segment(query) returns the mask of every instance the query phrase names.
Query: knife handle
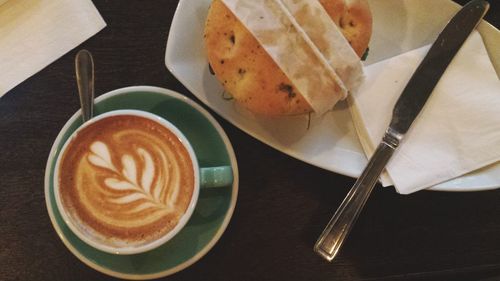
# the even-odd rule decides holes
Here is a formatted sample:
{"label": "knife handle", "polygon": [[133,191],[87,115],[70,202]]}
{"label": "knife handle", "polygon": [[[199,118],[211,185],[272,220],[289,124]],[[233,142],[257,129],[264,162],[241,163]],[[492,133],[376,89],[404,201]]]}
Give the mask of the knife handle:
{"label": "knife handle", "polygon": [[397,147],[402,136],[394,132],[389,129],[384,136],[382,141],[377,148],[361,175],[357,180],[335,213],[315,244],[314,251],[327,260],[331,262],[338,252],[353,225],[356,221],[368,198],[378,180],[381,173]]}

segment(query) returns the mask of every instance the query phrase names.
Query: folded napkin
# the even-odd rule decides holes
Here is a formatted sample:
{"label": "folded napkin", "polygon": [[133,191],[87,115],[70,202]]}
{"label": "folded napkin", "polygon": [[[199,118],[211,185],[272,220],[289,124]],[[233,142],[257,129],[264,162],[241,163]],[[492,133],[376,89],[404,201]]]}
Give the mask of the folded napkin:
{"label": "folded napkin", "polygon": [[0,6],[0,97],[8,91],[69,51],[105,27],[105,23],[93,4],[90,0],[10,0]]}
{"label": "folded napkin", "polygon": [[[438,83],[427,103],[413,124],[387,166],[388,178],[382,178],[383,183],[393,182],[399,193],[408,194],[457,177],[500,160],[500,81],[493,67],[479,33],[474,31],[464,44]],[[359,90],[350,98],[352,117],[365,153],[370,157],[379,143],[390,121],[393,107],[410,78],[431,46],[426,46],[369,66],[365,68],[366,80]]]}

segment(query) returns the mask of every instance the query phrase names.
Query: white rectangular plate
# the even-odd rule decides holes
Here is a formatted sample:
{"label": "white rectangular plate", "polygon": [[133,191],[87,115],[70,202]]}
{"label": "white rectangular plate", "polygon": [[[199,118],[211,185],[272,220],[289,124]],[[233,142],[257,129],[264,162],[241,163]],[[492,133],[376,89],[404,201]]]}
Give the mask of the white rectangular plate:
{"label": "white rectangular plate", "polygon": [[[201,101],[227,120],[250,135],[286,154],[321,168],[352,177],[359,176],[367,161],[359,142],[346,103],[339,103],[334,110],[320,117],[312,117],[309,129],[307,116],[276,118],[259,117],[249,113],[232,102],[222,98],[223,88],[209,71],[203,43],[203,33],[206,16],[211,0],[180,0],[179,4],[173,19],[167,43],[165,63],[170,72]],[[373,16],[373,32],[368,59],[364,64],[367,65],[431,43],[460,6],[448,0],[369,0]],[[474,191],[494,189],[500,186],[500,163],[435,186],[430,190],[451,191]],[[497,72],[500,73],[500,53],[494,51],[500,49],[500,32],[494,27],[483,21],[478,27]]]}

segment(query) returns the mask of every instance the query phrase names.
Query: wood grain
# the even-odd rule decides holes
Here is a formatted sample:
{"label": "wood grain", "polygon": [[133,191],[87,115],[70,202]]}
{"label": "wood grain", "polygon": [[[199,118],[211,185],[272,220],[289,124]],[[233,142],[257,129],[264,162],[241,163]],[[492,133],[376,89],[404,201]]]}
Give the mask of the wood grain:
{"label": "wood grain", "polygon": [[[461,280],[500,280],[500,190],[470,193],[419,192],[410,196],[399,195],[391,188],[376,188],[345,246],[336,260],[329,265],[312,252],[313,244],[334,211],[343,199],[354,180],[298,161],[267,146],[249,136],[214,114],[227,133],[235,149],[240,167],[240,192],[234,216],[227,230],[211,252],[191,267],[168,278],[174,280]],[[66,249],[52,228],[45,205],[43,180],[45,165],[52,143],[63,124],[79,108],[74,72],[73,59],[78,50],[84,47],[93,53],[96,65],[96,96],[119,87],[134,85],[150,85],[168,88],[194,98],[166,69],[163,61],[168,31],[178,1],[105,0],[93,1],[109,26],[99,33],[12,90],[0,99],[0,280],[114,280],[83,264]],[[498,28],[500,24],[500,1],[490,0],[492,7],[485,18]]]}

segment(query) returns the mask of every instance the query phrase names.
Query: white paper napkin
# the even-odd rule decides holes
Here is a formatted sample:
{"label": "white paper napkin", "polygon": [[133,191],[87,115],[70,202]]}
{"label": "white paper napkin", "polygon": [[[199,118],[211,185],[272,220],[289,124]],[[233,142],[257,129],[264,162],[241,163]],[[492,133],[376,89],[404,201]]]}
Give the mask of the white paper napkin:
{"label": "white paper napkin", "polygon": [[[414,192],[462,175],[500,160],[500,81],[493,67],[479,33],[474,31],[464,44],[442,77],[428,101],[389,163],[386,170],[399,193],[406,194]],[[370,157],[380,141],[389,123],[394,105],[415,70],[431,46],[426,46],[372,65],[365,68],[366,80],[358,92],[353,95],[350,101],[353,119],[365,153]]]}
{"label": "white paper napkin", "polygon": [[106,25],[104,21],[90,0],[12,0],[0,5],[0,97],[8,91],[95,34]]}

